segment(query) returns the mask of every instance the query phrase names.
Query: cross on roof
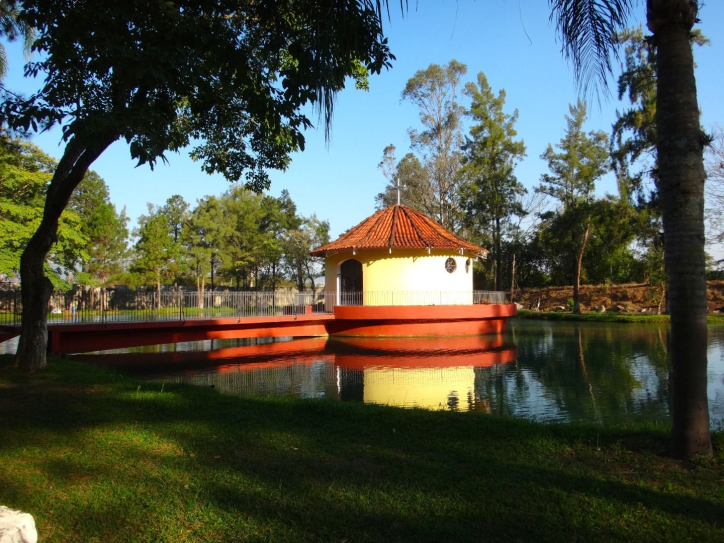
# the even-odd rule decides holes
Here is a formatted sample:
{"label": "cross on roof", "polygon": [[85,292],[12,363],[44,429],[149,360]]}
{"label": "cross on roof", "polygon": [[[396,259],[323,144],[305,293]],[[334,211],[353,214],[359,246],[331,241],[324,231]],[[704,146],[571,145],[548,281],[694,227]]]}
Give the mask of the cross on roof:
{"label": "cross on roof", "polygon": [[396,188],[397,192],[397,205],[400,205],[400,192],[402,188],[406,188],[406,186],[401,184],[399,178],[400,177],[396,177],[394,181],[394,187]]}

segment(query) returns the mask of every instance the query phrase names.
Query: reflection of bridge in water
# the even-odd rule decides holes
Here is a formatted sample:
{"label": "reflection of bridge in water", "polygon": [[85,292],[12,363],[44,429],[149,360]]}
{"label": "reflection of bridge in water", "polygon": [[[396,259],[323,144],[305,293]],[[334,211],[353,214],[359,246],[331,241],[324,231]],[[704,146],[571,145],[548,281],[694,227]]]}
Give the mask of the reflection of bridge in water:
{"label": "reflection of bridge in water", "polygon": [[[467,335],[503,332],[506,326],[506,319],[517,314],[514,304],[488,303],[494,299],[505,299],[503,294],[467,291],[468,304],[455,305],[456,292],[391,293],[375,292],[375,299],[363,300],[364,305],[338,305],[334,293],[284,295],[280,293],[244,292],[219,293],[213,292],[201,303],[189,293],[174,292],[158,299],[136,294],[128,301],[117,293],[106,301],[102,295],[98,307],[75,312],[75,302],[70,303],[71,310],[56,309],[48,315],[48,348],[51,353],[74,353],[128,347],[216,339],[278,337],[313,337],[340,336],[383,337]],[[0,296],[0,343],[20,333],[18,300],[16,293],[11,304]],[[396,305],[379,305],[393,298]],[[401,301],[412,305],[398,305]]]}
{"label": "reflection of bridge in water", "polygon": [[[330,314],[311,314],[303,315],[195,319],[180,321],[136,321],[101,323],[48,323],[48,350],[52,353],[74,353],[130,347],[215,339],[278,337],[311,337],[327,335],[327,327],[335,318]],[[0,342],[11,338],[20,333],[19,327],[0,327]]]}
{"label": "reflection of bridge in water", "polygon": [[517,349],[506,343],[501,335],[450,338],[387,339],[308,339],[242,347],[223,348],[212,351],[98,355],[79,355],[79,359],[122,368],[136,374],[170,383],[180,383],[214,387],[221,392],[247,397],[292,396],[306,398],[330,398],[402,406],[436,409],[455,408],[462,409],[471,408],[480,371],[487,371],[515,360]]}

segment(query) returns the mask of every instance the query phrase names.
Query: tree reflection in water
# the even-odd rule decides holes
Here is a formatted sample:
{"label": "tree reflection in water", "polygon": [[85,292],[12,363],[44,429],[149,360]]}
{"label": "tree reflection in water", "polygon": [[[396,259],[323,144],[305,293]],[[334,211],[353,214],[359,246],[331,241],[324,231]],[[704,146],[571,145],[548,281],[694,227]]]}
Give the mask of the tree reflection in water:
{"label": "tree reflection in water", "polygon": [[[214,346],[193,343],[128,350],[124,353],[80,355],[83,360],[119,367],[137,375],[167,382],[214,386],[218,391],[250,397],[275,396],[318,397],[432,409],[467,410],[547,421],[583,421],[603,423],[648,420],[668,421],[669,373],[667,354],[667,327],[655,325],[570,323],[514,320],[504,335],[441,338],[311,339],[259,343],[236,340],[216,341]],[[721,428],[724,415],[724,327],[711,327],[709,354],[711,425]]]}

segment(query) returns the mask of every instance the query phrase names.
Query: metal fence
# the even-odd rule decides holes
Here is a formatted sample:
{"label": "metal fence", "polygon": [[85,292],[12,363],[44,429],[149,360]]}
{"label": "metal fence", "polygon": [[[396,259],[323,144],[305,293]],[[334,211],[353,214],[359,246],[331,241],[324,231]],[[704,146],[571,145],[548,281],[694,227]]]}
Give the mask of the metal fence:
{"label": "metal fence", "polygon": [[13,290],[0,290],[0,325],[19,325],[22,308],[21,303],[21,295],[19,290]]}
{"label": "metal fence", "polygon": [[[333,310],[334,304],[327,301],[328,293],[254,292],[234,292],[226,291],[200,292],[170,291],[162,292],[138,292],[118,290],[100,290],[90,294],[77,292],[54,294],[49,301],[47,317],[49,323],[101,323],[141,321],[183,321],[191,319],[257,317],[321,313]],[[22,306],[20,292],[7,292],[0,292],[0,325],[20,325]]]}
{"label": "metal fence", "polygon": [[473,291],[473,303],[476,304],[502,304],[507,303],[507,293],[504,291],[484,291],[480,290],[478,291]]}
{"label": "metal fence", "polygon": [[[152,321],[181,321],[208,318],[233,318],[332,313],[335,305],[393,306],[408,305],[420,306],[443,305],[463,305],[506,302],[506,292],[484,291],[340,292],[295,293],[286,291],[266,292],[244,292],[216,291],[198,292],[176,291],[151,292],[104,289],[86,291],[71,291],[67,293],[54,293],[49,302],[47,318],[49,323],[98,323]],[[21,322],[22,306],[21,296],[18,290],[0,291],[0,325],[18,326]]]}
{"label": "metal fence", "polygon": [[506,293],[493,291],[368,291],[364,292],[341,292],[337,301],[338,305],[367,306],[398,306],[402,305],[421,306],[444,305],[464,305],[488,303],[506,303]]}

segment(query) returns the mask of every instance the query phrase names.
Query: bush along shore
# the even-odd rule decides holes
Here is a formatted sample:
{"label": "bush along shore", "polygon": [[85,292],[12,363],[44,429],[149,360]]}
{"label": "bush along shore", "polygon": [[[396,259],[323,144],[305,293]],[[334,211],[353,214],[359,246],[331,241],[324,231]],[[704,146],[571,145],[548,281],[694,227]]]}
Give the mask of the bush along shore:
{"label": "bush along shore", "polygon": [[0,358],[0,503],[35,515],[41,541],[400,541],[644,541],[724,541],[724,434],[715,431],[716,458],[705,463],[683,464],[668,457],[668,428],[665,424],[618,427],[543,424],[473,413],[433,412],[323,400],[247,399],[223,395],[212,389],[136,381],[113,371],[53,357],[47,370],[27,376],[10,367],[10,356]]}
{"label": "bush along shore", "polygon": [[[608,322],[655,324],[666,324],[670,323],[670,316],[666,314],[659,315],[651,314],[621,313],[612,312],[598,313],[585,312],[578,314],[574,314],[568,311],[540,311],[518,310],[518,318],[525,319],[548,320],[557,320],[583,322]],[[708,315],[707,320],[710,325],[724,325],[724,315]]]}

